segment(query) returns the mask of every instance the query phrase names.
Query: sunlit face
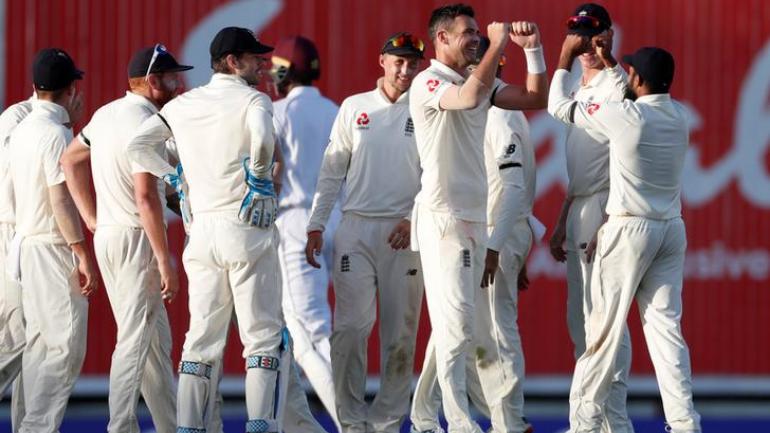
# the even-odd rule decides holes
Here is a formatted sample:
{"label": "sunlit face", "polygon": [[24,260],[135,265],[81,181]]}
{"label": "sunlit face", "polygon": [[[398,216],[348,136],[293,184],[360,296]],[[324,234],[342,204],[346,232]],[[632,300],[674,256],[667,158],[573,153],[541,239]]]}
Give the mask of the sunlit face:
{"label": "sunlit face", "polygon": [[604,66],[602,61],[593,49],[590,50],[578,56],[580,62],[583,69],[603,69]]}
{"label": "sunlit face", "polygon": [[478,25],[475,19],[464,15],[460,15],[455,18],[451,26],[443,30],[439,31],[437,36],[447,55],[461,66],[465,67],[474,61],[479,44],[480,36]]}
{"label": "sunlit face", "polygon": [[264,71],[264,67],[269,63],[269,59],[259,54],[251,53],[245,53],[236,58],[235,63],[235,71],[238,76],[246,81],[250,85],[254,86],[260,84]]}
{"label": "sunlit face", "polygon": [[382,54],[380,57],[380,64],[384,72],[384,78],[385,84],[398,90],[403,93],[407,91],[411,85],[413,78],[417,75],[421,60],[419,57],[411,56],[401,56],[389,54]]}

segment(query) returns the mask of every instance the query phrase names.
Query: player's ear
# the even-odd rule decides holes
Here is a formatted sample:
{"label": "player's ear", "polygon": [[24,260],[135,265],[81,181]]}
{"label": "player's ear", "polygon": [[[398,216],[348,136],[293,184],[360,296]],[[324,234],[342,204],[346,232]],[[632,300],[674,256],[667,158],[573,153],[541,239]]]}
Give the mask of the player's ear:
{"label": "player's ear", "polygon": [[159,74],[154,73],[149,75],[147,80],[149,87],[153,90],[161,90],[162,88],[161,78],[160,78]]}
{"label": "player's ear", "polygon": [[448,44],[448,35],[446,29],[441,29],[437,31],[436,36],[436,40],[441,44]]}
{"label": "player's ear", "polygon": [[385,66],[385,56],[384,54],[380,54],[379,59],[379,65],[384,68]]}
{"label": "player's ear", "polygon": [[237,55],[231,53],[226,55],[225,60],[231,73],[235,73],[235,71],[241,68],[241,63]]}

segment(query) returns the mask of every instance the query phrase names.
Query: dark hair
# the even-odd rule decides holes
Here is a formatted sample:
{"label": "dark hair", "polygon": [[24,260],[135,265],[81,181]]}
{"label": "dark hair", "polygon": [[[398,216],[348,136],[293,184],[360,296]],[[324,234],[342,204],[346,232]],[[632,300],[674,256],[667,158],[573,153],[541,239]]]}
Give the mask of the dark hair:
{"label": "dark hair", "polygon": [[39,97],[51,100],[56,101],[62,98],[69,90],[72,83],[71,81],[66,87],[60,89],[54,90],[46,90],[40,89],[35,85],[33,85],[34,88]]}
{"label": "dark hair", "polygon": [[649,93],[652,94],[664,94],[670,92],[670,83],[664,84],[658,83],[644,79],[637,71],[637,75],[640,81],[640,85],[646,85]]}
{"label": "dark hair", "polygon": [[468,5],[460,3],[447,5],[438,8],[433,11],[430,18],[428,30],[430,39],[434,42],[439,28],[449,25],[457,16],[466,16],[474,18],[475,14],[473,8]]}
{"label": "dark hair", "polygon": [[235,55],[236,59],[240,59],[244,52],[231,52],[233,53],[228,53],[222,56],[221,58],[211,61],[211,66],[214,72],[216,73],[233,74],[234,72],[229,66],[227,62],[227,58],[229,54]]}

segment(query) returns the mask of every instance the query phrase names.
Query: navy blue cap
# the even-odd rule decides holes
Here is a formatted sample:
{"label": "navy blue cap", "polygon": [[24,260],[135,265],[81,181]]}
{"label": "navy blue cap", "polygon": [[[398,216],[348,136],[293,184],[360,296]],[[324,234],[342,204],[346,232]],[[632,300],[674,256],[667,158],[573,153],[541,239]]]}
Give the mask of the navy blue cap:
{"label": "navy blue cap", "polygon": [[68,87],[73,81],[82,79],[84,72],[78,69],[75,65],[71,57],[63,50],[56,48],[46,48],[37,53],[33,63],[33,83],[36,89],[47,91],[56,91]]}
{"label": "navy blue cap", "polygon": [[636,72],[645,82],[668,91],[673,80],[675,69],[675,64],[673,56],[667,51],[661,48],[655,47],[644,47],[639,49],[633,54],[623,56],[623,62],[633,67]]}

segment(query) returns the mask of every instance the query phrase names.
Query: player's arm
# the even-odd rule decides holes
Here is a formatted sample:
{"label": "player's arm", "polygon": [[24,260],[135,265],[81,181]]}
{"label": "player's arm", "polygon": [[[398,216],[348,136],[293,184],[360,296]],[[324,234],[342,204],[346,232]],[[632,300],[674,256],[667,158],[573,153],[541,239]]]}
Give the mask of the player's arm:
{"label": "player's arm", "polygon": [[282,152],[281,147],[278,142],[278,138],[276,136],[276,141],[273,152],[274,158],[272,173],[273,182],[275,190],[276,196],[279,196],[282,188],[283,180],[284,160]]}
{"label": "player's arm", "polygon": [[90,154],[90,142],[83,132],[80,135],[74,138],[64,152],[60,161],[65,175],[67,187],[81,216],[85,222],[89,230],[93,233],[96,228],[96,211],[95,200],[92,193],[91,186],[91,172],[89,168]]}
{"label": "player's arm", "polygon": [[487,28],[490,46],[478,66],[461,86],[454,85],[450,83],[437,83],[439,88],[437,93],[440,93],[439,107],[443,110],[463,110],[475,108],[489,97],[495,84],[496,73],[500,57],[508,41],[508,35],[511,31],[511,23],[492,22]]}
{"label": "player's arm", "polygon": [[495,106],[505,109],[525,110],[530,109],[541,109],[546,108],[548,100],[548,81],[540,36],[537,26],[533,23],[514,23],[510,36],[511,40],[524,49],[527,63],[527,76],[525,86],[509,85],[502,88],[492,95],[492,102]]}
{"label": "player's arm", "polygon": [[311,213],[307,228],[307,241],[305,251],[307,263],[314,267],[321,268],[314,257],[321,254],[323,243],[323,233],[327,222],[348,172],[352,151],[352,137],[349,129],[352,122],[349,113],[349,104],[343,103],[332,127],[329,143],[325,151],[314,195]]}
{"label": "player's arm", "polygon": [[46,183],[48,187],[49,198],[54,218],[63,237],[78,259],[78,270],[82,277],[81,284],[81,293],[85,296],[89,296],[98,286],[97,274],[93,259],[85,246],[85,241],[79,216],[66,185],[63,171],[59,162],[67,145],[66,140],[63,136],[54,136],[51,140],[44,152],[43,166]]}
{"label": "player's arm", "polygon": [[524,178],[521,154],[522,138],[521,133],[506,125],[504,131],[488,129],[484,140],[489,140],[493,146],[502,186],[500,201],[496,209],[495,224],[488,240],[484,271],[482,277],[481,287],[487,287],[492,284],[499,265],[499,253],[505,243],[511,235],[515,223],[521,217],[522,209],[521,203],[525,200]]}
{"label": "player's arm", "polygon": [[251,162],[251,168],[256,176],[260,178],[271,178],[275,143],[275,138],[272,114],[272,104],[266,96],[260,95],[261,96],[248,107],[246,119],[251,138],[250,154]]}
{"label": "player's arm", "polygon": [[514,224],[523,216],[521,203],[525,201],[524,175],[521,154],[521,137],[519,133],[510,129],[499,145],[496,160],[501,180],[502,190],[499,204],[496,209],[495,224],[488,241],[488,248],[498,253],[511,234]]}
{"label": "player's arm", "polygon": [[161,291],[163,298],[171,302],[176,295],[179,289],[178,277],[173,267],[166,234],[166,227],[163,215],[163,211],[158,193],[157,178],[149,172],[133,173],[135,201],[139,212],[141,222],[149,241],[154,254],[158,262],[159,271],[161,276]]}
{"label": "player's arm", "polygon": [[556,226],[555,227],[552,235],[549,241],[550,252],[554,259],[560,262],[566,261],[566,251],[564,248],[564,243],[566,240],[566,222],[573,199],[571,196],[567,196],[563,202]]}
{"label": "player's arm", "polygon": [[157,149],[162,147],[167,140],[173,137],[172,131],[166,120],[160,112],[148,118],[141,124],[137,133],[127,146],[126,151],[129,158],[136,166],[140,167],[145,171],[154,175],[154,176],[165,180],[169,176],[176,176],[177,172],[168,162],[163,156],[158,153]]}
{"label": "player's arm", "polygon": [[555,118],[563,123],[572,124],[583,129],[591,129],[609,138],[613,135],[613,130],[617,134],[621,133],[625,126],[633,120],[634,114],[625,106],[626,100],[622,103],[610,102],[594,102],[590,103],[576,101],[569,96],[570,78],[569,70],[576,56],[590,48],[590,42],[586,37],[570,34],[565,38],[559,60],[558,67],[554,74],[550,89],[548,101],[548,112]]}

